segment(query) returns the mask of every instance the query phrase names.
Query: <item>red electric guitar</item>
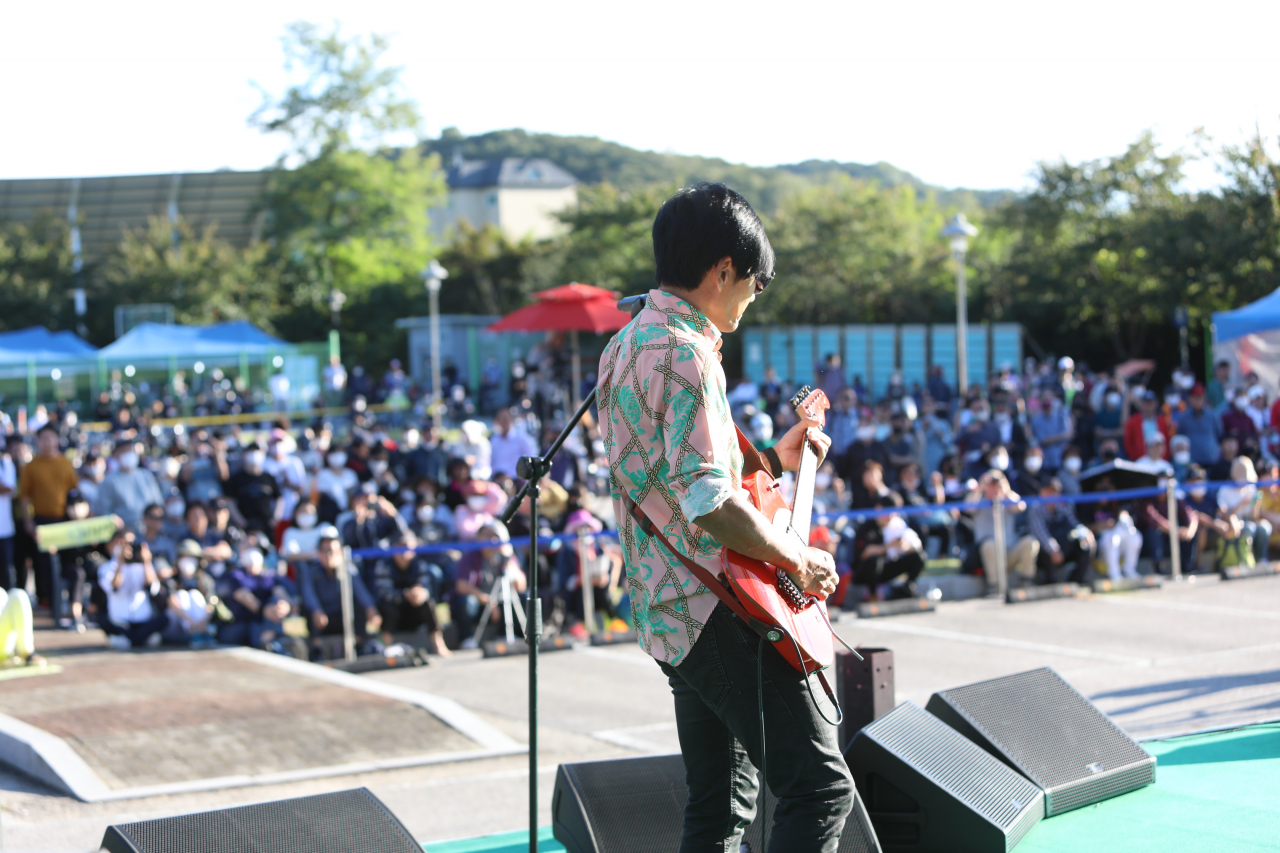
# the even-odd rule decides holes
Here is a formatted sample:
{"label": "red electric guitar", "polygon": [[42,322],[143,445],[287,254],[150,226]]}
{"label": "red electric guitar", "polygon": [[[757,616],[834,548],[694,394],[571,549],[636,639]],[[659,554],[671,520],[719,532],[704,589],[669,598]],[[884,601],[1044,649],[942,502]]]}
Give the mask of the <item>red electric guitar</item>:
{"label": "red electric guitar", "polygon": [[[794,667],[806,673],[827,668],[834,662],[833,634],[823,599],[802,592],[781,568],[736,553],[726,548],[722,553],[723,573],[747,613],[764,624],[782,628],[795,643],[781,636],[774,646]],[[754,504],[779,532],[807,547],[808,542],[818,461],[812,446],[807,440],[803,446],[792,503],[789,507],[782,496],[780,485],[765,471],[757,471],[745,478],[743,484]],[[825,413],[831,406],[824,392],[804,386],[791,400],[791,405],[803,416],[825,426]]]}

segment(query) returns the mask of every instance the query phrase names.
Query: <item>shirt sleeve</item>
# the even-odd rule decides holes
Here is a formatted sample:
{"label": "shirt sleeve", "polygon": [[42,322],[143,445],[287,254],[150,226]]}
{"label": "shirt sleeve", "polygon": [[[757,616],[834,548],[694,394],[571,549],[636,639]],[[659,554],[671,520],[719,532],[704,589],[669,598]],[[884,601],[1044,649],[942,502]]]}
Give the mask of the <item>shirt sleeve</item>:
{"label": "shirt sleeve", "polygon": [[733,453],[737,451],[736,437],[725,394],[723,377],[718,362],[713,355],[692,344],[685,344],[674,349],[671,375],[666,376],[664,432],[665,442],[663,450],[669,471],[668,488],[678,500],[684,517],[692,520],[716,510],[740,488],[735,481]]}

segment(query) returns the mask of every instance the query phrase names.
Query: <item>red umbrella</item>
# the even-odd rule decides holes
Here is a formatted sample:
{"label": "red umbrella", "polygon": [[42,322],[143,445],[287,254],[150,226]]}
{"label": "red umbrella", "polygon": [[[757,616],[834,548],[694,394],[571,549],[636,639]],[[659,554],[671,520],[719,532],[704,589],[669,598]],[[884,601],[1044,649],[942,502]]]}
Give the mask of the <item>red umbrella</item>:
{"label": "red umbrella", "polygon": [[518,309],[487,328],[487,331],[584,331],[598,334],[621,329],[630,319],[628,314],[616,308],[617,293],[596,287],[577,283],[572,283],[533,294],[534,303]]}
{"label": "red umbrella", "polygon": [[580,369],[577,332],[583,331],[599,334],[620,329],[631,320],[629,314],[616,308],[617,293],[597,287],[574,282],[532,294],[535,302],[514,311],[486,329],[491,332],[506,331],[570,331],[572,354],[572,398],[575,408],[579,403]]}

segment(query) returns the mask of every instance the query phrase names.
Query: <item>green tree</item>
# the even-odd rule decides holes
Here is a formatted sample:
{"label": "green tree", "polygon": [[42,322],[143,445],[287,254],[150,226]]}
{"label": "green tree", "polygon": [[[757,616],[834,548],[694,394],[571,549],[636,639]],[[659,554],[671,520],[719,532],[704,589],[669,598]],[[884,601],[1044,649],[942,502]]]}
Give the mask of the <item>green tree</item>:
{"label": "green tree", "polygon": [[199,233],[182,217],[175,224],[161,217],[151,217],[147,227],[128,231],[103,265],[102,277],[117,303],[130,304],[167,302],[174,306],[175,321],[185,324],[204,324],[242,318],[271,330],[279,292],[276,270],[267,260],[267,247],[261,243],[241,249],[218,237],[216,225],[208,225]]}
{"label": "green tree", "polygon": [[299,23],[290,26],[284,45],[291,67],[301,67],[304,80],[275,101],[268,101],[249,121],[264,132],[287,134],[292,146],[271,176],[261,204],[267,213],[265,235],[269,246],[268,261],[278,267],[284,297],[274,325],[292,339],[317,339],[328,331],[330,291],[343,291],[347,300],[343,313],[345,342],[355,361],[381,362],[403,350],[404,333],[388,332],[390,317],[379,312],[411,304],[422,285],[419,274],[436,252],[428,233],[427,210],[442,200],[444,187],[437,157],[420,155],[416,147],[397,149],[386,147],[389,135],[416,132],[422,124],[416,104],[400,95],[399,68],[381,66],[388,42],[380,36],[344,40],[337,30],[323,35],[313,24]]}
{"label": "green tree", "polygon": [[944,220],[944,213],[928,196],[922,201],[910,187],[888,188],[839,176],[830,185],[811,188],[791,197],[767,224],[777,256],[777,279],[757,302],[750,323],[816,323],[925,322],[946,317],[948,278],[945,249],[936,235]]}
{"label": "green tree", "polygon": [[91,270],[84,270],[80,279],[76,277],[70,245],[70,228],[65,219],[43,211],[28,222],[13,222],[0,225],[0,329],[13,330],[39,325],[55,328],[75,327],[70,291],[80,281],[87,280]]}

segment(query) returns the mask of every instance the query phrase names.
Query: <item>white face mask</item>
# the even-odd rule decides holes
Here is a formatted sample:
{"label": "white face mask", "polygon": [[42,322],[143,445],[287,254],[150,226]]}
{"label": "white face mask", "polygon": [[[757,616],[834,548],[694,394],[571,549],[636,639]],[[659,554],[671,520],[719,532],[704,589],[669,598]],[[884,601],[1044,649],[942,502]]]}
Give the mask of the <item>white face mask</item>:
{"label": "white face mask", "polygon": [[313,512],[308,512],[304,513],[299,513],[296,517],[297,526],[302,529],[310,529],[314,527],[317,522],[317,514]]}
{"label": "white face mask", "polygon": [[1192,488],[1188,490],[1190,495],[1194,500],[1203,500],[1208,491],[1204,488]]}
{"label": "white face mask", "polygon": [[1236,408],[1240,410],[1244,410],[1247,406],[1248,400],[1243,396],[1238,396],[1234,399],[1233,403]]}
{"label": "white face mask", "polygon": [[1081,470],[1082,463],[1079,457],[1072,456],[1065,459],[1063,465],[1064,469],[1070,473],[1077,473]]}
{"label": "white face mask", "polygon": [[1024,467],[1028,473],[1034,474],[1040,471],[1043,465],[1043,458],[1039,456],[1027,456],[1024,463]]}
{"label": "white face mask", "polygon": [[419,522],[426,523],[432,521],[434,514],[434,508],[428,505],[424,505],[417,508],[416,512],[416,516]]}
{"label": "white face mask", "polygon": [[374,476],[378,476],[386,472],[388,468],[388,462],[384,460],[371,460],[369,463],[369,467],[370,471]]}
{"label": "white face mask", "polygon": [[469,509],[474,512],[480,512],[484,510],[488,503],[488,498],[484,495],[472,495],[467,498],[467,504]]}
{"label": "white face mask", "polygon": [[831,474],[824,472],[818,472],[815,476],[815,488],[819,491],[827,491],[831,486],[832,482],[832,478]]}
{"label": "white face mask", "polygon": [[127,451],[120,454],[118,458],[118,462],[122,471],[133,471],[138,467],[139,461],[139,455],[133,451]]}
{"label": "white face mask", "polygon": [[1007,454],[997,454],[990,459],[991,468],[1002,471],[1007,470],[1009,465],[1009,458]]}
{"label": "white face mask", "polygon": [[164,474],[169,479],[176,479],[180,473],[181,467],[181,463],[176,457],[166,457],[164,464]]}
{"label": "white face mask", "polygon": [[990,412],[985,409],[980,409],[973,412],[973,419],[978,422],[984,423],[990,420]]}
{"label": "white face mask", "polygon": [[198,567],[198,559],[194,557],[186,556],[178,558],[177,565],[178,569],[181,575],[186,578],[191,578],[196,574]]}
{"label": "white face mask", "polygon": [[1189,451],[1179,451],[1173,454],[1173,459],[1176,464],[1183,465],[1191,464],[1191,455]]}
{"label": "white face mask", "polygon": [[865,427],[859,427],[856,431],[857,438],[862,441],[873,441],[876,435],[876,430],[874,426],[867,426]]}
{"label": "white face mask", "polygon": [[330,455],[328,459],[329,467],[333,469],[339,469],[346,465],[347,459],[346,453],[341,452],[337,452]]}
{"label": "white face mask", "polygon": [[183,518],[185,509],[185,504],[181,501],[171,501],[166,504],[166,514],[170,519],[179,520]]}
{"label": "white face mask", "polygon": [[1105,399],[1106,405],[1112,408],[1119,408],[1123,400],[1122,395],[1116,392],[1110,392],[1106,394]]}

